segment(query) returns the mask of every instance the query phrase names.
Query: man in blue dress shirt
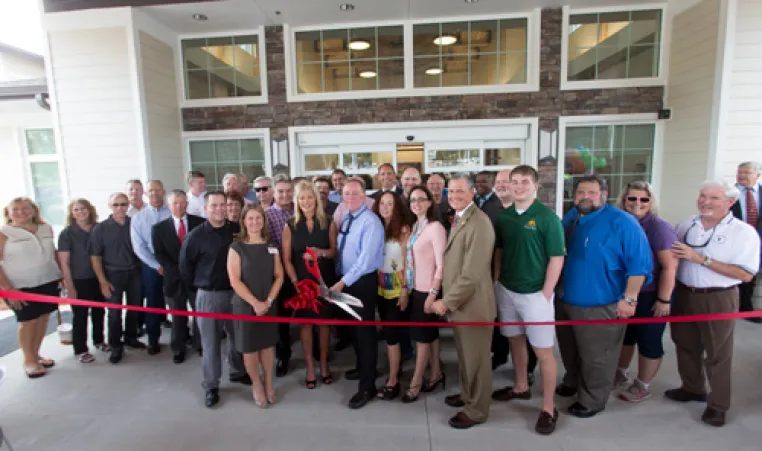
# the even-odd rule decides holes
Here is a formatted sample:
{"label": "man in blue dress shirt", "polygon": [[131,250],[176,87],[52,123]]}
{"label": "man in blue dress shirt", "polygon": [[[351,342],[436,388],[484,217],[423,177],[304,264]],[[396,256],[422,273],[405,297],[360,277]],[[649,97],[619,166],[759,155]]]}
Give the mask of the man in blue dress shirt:
{"label": "man in blue dress shirt", "polygon": [[[335,291],[343,291],[361,300],[364,306],[357,311],[363,320],[374,320],[376,308],[375,304],[378,290],[378,280],[377,271],[383,264],[384,236],[384,227],[380,220],[365,203],[366,198],[364,182],[360,179],[352,178],[344,184],[342,199],[348,210],[341,218],[338,237],[337,273],[341,278],[331,289]],[[356,356],[357,368],[346,375],[348,379],[358,379],[358,392],[349,400],[349,407],[355,409],[361,408],[376,397],[377,391],[375,384],[378,349],[377,344],[376,329],[372,326],[354,326],[353,340]]]}
{"label": "man in blue dress shirt", "polygon": [[[575,184],[575,205],[563,219],[566,238],[567,255],[564,266],[561,300],[556,307],[557,320],[585,320],[627,318],[634,315],[640,288],[650,280],[652,271],[652,253],[644,231],[633,216],[607,204],[608,193],[605,180],[593,175],[580,178]],[[581,418],[589,418],[603,410],[611,392],[626,327],[625,323],[601,325],[559,326],[557,330],[559,348],[566,371],[562,383],[555,389],[558,395],[566,397],[577,395],[577,401],[569,407],[569,414]]]}

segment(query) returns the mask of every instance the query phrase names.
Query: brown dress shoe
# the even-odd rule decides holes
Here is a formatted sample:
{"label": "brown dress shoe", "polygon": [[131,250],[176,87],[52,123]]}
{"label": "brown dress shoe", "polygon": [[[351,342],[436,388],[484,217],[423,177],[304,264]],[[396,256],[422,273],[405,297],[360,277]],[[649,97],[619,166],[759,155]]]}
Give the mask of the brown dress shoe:
{"label": "brown dress shoe", "polygon": [[502,401],[510,401],[514,399],[527,400],[531,399],[531,393],[529,390],[522,392],[518,392],[514,391],[514,387],[509,386],[502,389],[497,390],[493,392],[492,397],[493,400]]}
{"label": "brown dress shoe", "polygon": [[542,410],[539,416],[535,427],[535,431],[542,435],[549,435],[554,432],[558,418],[559,414],[557,409],[554,410],[552,415],[544,410]]}
{"label": "brown dress shoe", "polygon": [[467,429],[482,423],[473,420],[462,411],[459,412],[449,420],[449,425],[454,428],[459,429]]}
{"label": "brown dress shoe", "polygon": [[717,427],[721,427],[725,425],[725,413],[716,410],[710,407],[707,407],[702,415],[701,420],[705,423],[709,425]]}
{"label": "brown dress shoe", "polygon": [[462,399],[460,394],[454,394],[456,395],[451,395],[446,397],[445,400],[446,405],[451,406],[449,407],[460,408],[465,406],[465,405],[464,401]]}

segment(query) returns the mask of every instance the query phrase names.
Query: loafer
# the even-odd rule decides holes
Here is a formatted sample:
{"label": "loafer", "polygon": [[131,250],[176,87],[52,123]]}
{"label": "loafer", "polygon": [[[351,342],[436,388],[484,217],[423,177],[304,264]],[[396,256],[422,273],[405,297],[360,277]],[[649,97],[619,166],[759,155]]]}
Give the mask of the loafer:
{"label": "loafer", "polygon": [[251,386],[252,385],[252,381],[249,375],[248,374],[244,374],[244,375],[232,377],[232,375],[229,379],[230,382],[235,383],[239,383],[244,385]]}
{"label": "loafer", "polygon": [[690,392],[686,390],[681,387],[681,388],[672,389],[668,390],[664,393],[667,398],[674,401],[679,402],[688,402],[693,401],[702,402],[706,402],[706,394],[699,394]]}
{"label": "loafer", "polygon": [[586,407],[578,402],[576,402],[568,408],[568,412],[572,415],[578,418],[591,418],[599,413],[604,409],[597,410],[591,409]]}
{"label": "loafer", "polygon": [[276,364],[276,372],[275,370],[276,377],[283,377],[287,375],[289,367],[289,361],[287,360],[278,360]]}
{"label": "loafer", "polygon": [[537,422],[535,426],[535,430],[538,434],[545,435],[549,435],[553,433],[556,427],[557,422],[559,414],[557,409],[554,408],[552,415],[546,411],[542,410],[538,418]]}
{"label": "loafer", "polygon": [[157,343],[153,343],[148,345],[147,352],[148,355],[156,355],[161,352],[160,351],[160,345]]}
{"label": "loafer", "polygon": [[207,408],[211,408],[218,404],[220,399],[219,396],[219,389],[211,389],[206,391],[205,396],[205,405]]}
{"label": "loafer", "polygon": [[178,364],[182,364],[185,360],[185,352],[178,352],[173,354],[173,363]]}
{"label": "loafer", "polygon": [[555,390],[556,394],[562,397],[571,397],[577,394],[577,389],[563,384],[559,384]]}
{"label": "loafer", "polygon": [[531,391],[528,390],[523,392],[515,392],[513,387],[508,386],[502,389],[497,390],[492,393],[492,399],[499,401],[510,401],[514,399],[527,400],[531,399]]}
{"label": "loafer", "polygon": [[717,427],[721,427],[725,425],[725,413],[710,407],[707,407],[701,416],[701,420],[705,423],[712,426]]}
{"label": "loafer", "polygon": [[362,390],[356,393],[350,400],[347,406],[352,409],[359,409],[363,407],[377,396],[377,391],[370,392]]}
{"label": "loafer", "polygon": [[482,423],[482,422],[475,421],[469,417],[462,411],[456,414],[456,415],[449,419],[448,424],[452,427],[456,429],[467,429]]}
{"label": "loafer", "polygon": [[147,346],[142,342],[136,339],[132,339],[134,340],[129,340],[125,341],[125,345],[131,348],[138,349],[146,349]]}
{"label": "loafer", "polygon": [[451,395],[446,397],[445,400],[445,404],[451,407],[458,408],[464,407],[465,403],[462,399],[460,394],[454,394],[456,395]]}
{"label": "loafer", "polygon": [[109,358],[109,362],[112,364],[116,364],[120,362],[122,360],[123,356],[123,348],[121,347],[114,347],[111,351]]}

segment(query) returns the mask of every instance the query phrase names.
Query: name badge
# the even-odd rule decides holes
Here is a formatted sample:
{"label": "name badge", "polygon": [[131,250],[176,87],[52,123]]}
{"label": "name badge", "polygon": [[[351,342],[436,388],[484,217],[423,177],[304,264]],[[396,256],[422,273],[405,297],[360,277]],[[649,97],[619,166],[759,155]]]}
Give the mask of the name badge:
{"label": "name badge", "polygon": [[277,248],[272,247],[268,247],[268,250],[269,254],[274,255],[278,254],[279,253]]}

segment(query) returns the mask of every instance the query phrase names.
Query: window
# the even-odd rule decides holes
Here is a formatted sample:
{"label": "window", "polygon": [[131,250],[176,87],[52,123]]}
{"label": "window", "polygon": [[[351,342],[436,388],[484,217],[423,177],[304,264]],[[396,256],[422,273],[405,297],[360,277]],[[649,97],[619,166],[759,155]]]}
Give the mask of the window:
{"label": "window", "polygon": [[246,98],[250,101],[251,97],[265,97],[266,88],[263,52],[264,47],[259,35],[251,35],[216,37],[206,37],[181,39],[184,82],[184,97],[186,101],[217,99]]}
{"label": "window", "polygon": [[404,87],[404,42],[402,25],[381,27],[338,29],[298,32],[295,33],[296,64],[298,93],[315,93],[399,89]]}
{"label": "window", "polygon": [[222,181],[225,174],[230,173],[237,174],[243,172],[251,182],[257,177],[265,175],[267,165],[264,138],[244,138],[242,139],[220,139],[190,140],[189,145],[191,169],[200,171],[205,175],[207,183],[207,190],[213,190],[222,189]]}
{"label": "window", "polygon": [[421,88],[456,86],[519,84],[527,83],[527,47],[528,19],[513,19],[417,24],[413,26],[414,47],[414,87]]}
{"label": "window", "polygon": [[[564,81],[569,83],[608,80],[624,86],[650,84],[661,84],[661,53],[663,11],[659,9],[648,9],[628,11],[571,13],[565,8],[565,28],[567,34],[564,42],[566,59],[563,64],[566,76]],[[593,87],[601,87],[601,83],[595,83]],[[569,88],[579,86],[570,85]]]}
{"label": "window", "polygon": [[62,187],[62,182],[59,161],[59,156],[56,149],[53,129],[31,129],[25,131],[25,140],[31,185],[35,202],[40,206],[42,218],[53,226],[56,232],[60,232],[65,223],[66,207]]}
{"label": "window", "polygon": [[573,188],[574,181],[585,175],[596,174],[606,179],[609,185],[609,202],[614,203],[621,192],[630,182],[638,180],[652,181],[656,125],[652,124],[634,124],[630,125],[566,126],[563,210],[565,213],[572,206],[574,197]]}

